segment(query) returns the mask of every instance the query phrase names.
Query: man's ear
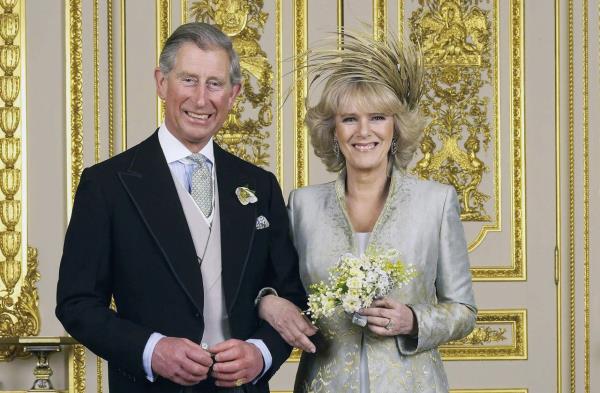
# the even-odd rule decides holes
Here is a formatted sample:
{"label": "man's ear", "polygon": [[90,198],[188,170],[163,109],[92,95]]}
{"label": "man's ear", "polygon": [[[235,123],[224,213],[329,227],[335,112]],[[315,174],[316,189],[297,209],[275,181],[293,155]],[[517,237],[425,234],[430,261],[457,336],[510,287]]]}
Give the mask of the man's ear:
{"label": "man's ear", "polygon": [[165,74],[163,74],[159,67],[156,67],[154,71],[154,75],[155,79],[157,95],[162,99],[164,100],[166,95],[166,89],[167,79]]}
{"label": "man's ear", "polygon": [[228,104],[229,104],[229,109],[231,109],[232,108],[236,98],[240,94],[242,89],[242,85],[240,84],[234,84],[232,87],[232,89],[231,96],[230,96]]}

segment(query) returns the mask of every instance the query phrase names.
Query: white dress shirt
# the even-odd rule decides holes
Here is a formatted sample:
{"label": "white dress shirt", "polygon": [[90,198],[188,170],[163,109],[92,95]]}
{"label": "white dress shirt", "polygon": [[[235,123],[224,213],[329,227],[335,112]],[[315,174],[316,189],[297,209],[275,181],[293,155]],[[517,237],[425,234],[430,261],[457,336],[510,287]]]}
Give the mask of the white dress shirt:
{"label": "white dress shirt", "polygon": [[[188,156],[192,154],[166,127],[164,123],[159,127],[158,136],[160,145],[170,170],[174,178],[189,192],[191,189],[191,179],[192,173],[196,165]],[[152,355],[155,347],[159,340],[165,336],[155,331],[150,337],[147,342],[143,352],[143,365],[146,376],[149,381],[153,382],[155,379],[151,365]],[[272,364],[272,356],[263,341],[259,339],[248,339],[246,341],[255,345],[260,351],[262,355],[264,363],[264,368],[262,373],[255,379],[254,384],[268,371]],[[213,189],[216,185],[215,178],[216,175],[213,142],[212,137],[200,152],[210,162],[213,184]],[[215,192],[213,192],[213,208],[210,217],[202,215],[210,227],[212,223],[215,209],[214,208],[215,201],[214,198]]]}

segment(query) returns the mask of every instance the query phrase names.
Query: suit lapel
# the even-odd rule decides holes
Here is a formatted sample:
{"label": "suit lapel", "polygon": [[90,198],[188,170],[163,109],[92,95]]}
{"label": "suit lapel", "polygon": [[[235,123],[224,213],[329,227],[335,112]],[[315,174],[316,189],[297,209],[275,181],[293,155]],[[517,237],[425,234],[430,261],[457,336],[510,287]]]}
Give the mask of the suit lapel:
{"label": "suit lapel", "polygon": [[222,277],[226,303],[228,312],[232,309],[239,292],[241,282],[247,265],[251,246],[254,237],[257,212],[256,203],[246,205],[242,205],[235,194],[236,188],[242,186],[254,189],[254,180],[243,173],[235,158],[215,144],[214,149],[219,195],[221,230]]}
{"label": "suit lapel", "polygon": [[195,249],[173,179],[160,145],[157,131],[152,136],[140,144],[128,170],[119,173],[119,177],[152,236],[156,242],[176,280],[201,314],[203,310],[203,292],[202,279]]}

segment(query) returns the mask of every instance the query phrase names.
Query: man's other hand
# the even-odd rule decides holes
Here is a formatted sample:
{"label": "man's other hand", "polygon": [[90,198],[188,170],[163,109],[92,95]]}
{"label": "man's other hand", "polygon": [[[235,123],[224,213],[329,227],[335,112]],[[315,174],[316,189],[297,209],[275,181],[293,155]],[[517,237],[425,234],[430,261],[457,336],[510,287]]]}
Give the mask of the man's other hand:
{"label": "man's other hand", "polygon": [[165,337],[159,340],[154,349],[152,356],[151,364],[152,368],[155,373],[180,385],[194,385],[207,378],[208,371],[213,362],[210,353],[197,344],[185,338]]}
{"label": "man's other hand", "polygon": [[233,387],[252,382],[260,374],[263,369],[263,358],[259,349],[253,344],[243,341],[235,339],[230,339],[209,348],[209,351],[215,355],[215,364],[213,368],[212,376],[215,380],[216,385],[222,387]]}

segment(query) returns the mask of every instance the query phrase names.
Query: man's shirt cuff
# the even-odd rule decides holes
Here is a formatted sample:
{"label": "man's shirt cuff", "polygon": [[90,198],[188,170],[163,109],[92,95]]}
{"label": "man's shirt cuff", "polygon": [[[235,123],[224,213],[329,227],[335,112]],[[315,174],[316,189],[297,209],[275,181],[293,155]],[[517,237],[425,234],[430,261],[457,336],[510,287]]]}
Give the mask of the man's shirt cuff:
{"label": "man's shirt cuff", "polygon": [[152,357],[155,347],[159,340],[166,336],[159,333],[153,332],[149,338],[145,346],[143,353],[143,367],[147,378],[150,382],[154,382],[155,378],[152,369]]}
{"label": "man's shirt cuff", "polygon": [[245,341],[256,346],[260,351],[263,357],[264,365],[263,372],[251,383],[255,384],[261,379],[270,368],[272,364],[272,357],[270,352],[264,342],[260,339],[249,339]]}

